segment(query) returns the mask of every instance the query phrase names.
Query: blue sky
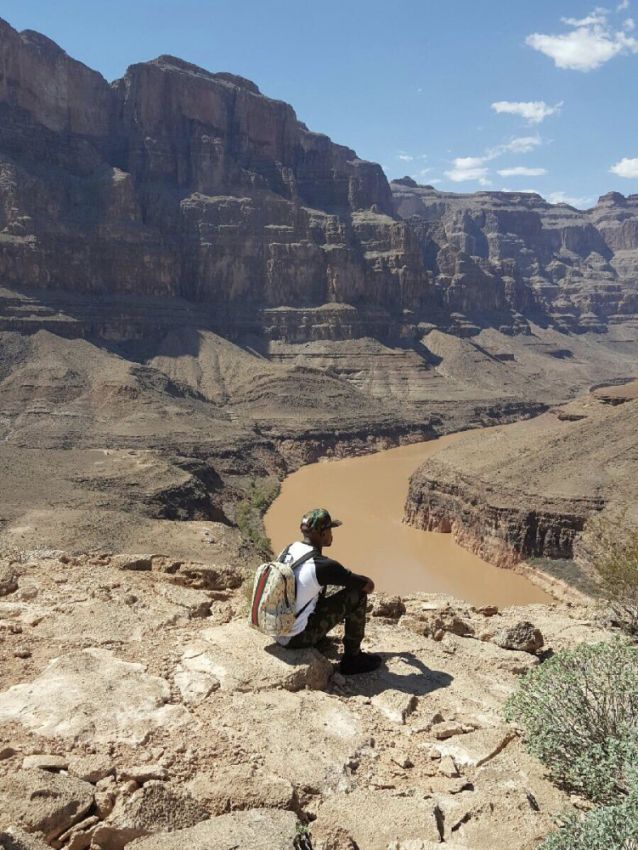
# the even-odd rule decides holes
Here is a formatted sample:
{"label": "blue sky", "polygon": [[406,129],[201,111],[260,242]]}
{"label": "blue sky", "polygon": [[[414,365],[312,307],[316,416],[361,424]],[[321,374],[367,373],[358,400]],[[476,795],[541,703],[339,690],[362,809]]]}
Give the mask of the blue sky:
{"label": "blue sky", "polygon": [[612,189],[628,194],[638,192],[638,0],[616,0],[605,8],[579,0],[387,0],[169,0],[111,0],[106,4],[73,0],[0,0],[0,15],[17,29],[36,29],[57,41],[66,51],[111,79],[121,77],[129,64],[169,52],[214,71],[229,71],[252,79],[266,95],[290,102],[307,126],[355,149],[361,157],[381,163],[389,178],[407,175],[445,190],[469,192],[485,189],[536,190],[551,200],[590,206],[598,196]]}

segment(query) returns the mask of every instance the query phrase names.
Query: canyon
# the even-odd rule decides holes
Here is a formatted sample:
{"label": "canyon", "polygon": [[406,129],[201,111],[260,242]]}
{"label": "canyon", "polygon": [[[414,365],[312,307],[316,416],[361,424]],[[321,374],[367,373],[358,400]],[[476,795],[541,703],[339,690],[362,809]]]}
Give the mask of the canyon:
{"label": "canyon", "polygon": [[490,562],[532,573],[528,557],[573,566],[588,517],[635,501],[638,334],[638,196],[608,193],[589,211],[547,202],[532,193],[449,194],[404,178],[388,182],[382,168],[305,126],[289,105],[263,95],[254,83],[227,72],[214,73],[169,55],[133,65],[111,84],[39,32],[19,32],[0,19],[0,729],[0,845],[8,850],[111,850],[209,846],[309,850],[429,850],[443,841],[454,850],[531,850],[552,827],[556,813],[583,803],[551,785],[501,711],[519,676],[552,651],[610,637],[590,600],[561,575],[545,589],[563,591],[567,601],[520,607],[475,606],[438,594],[379,595],[370,601],[369,645],[383,652],[382,670],[357,684],[333,672],[338,642],[296,656],[245,628],[251,570],[269,551],[261,515],[288,474],[319,459],[345,458],[469,430],[413,473],[405,511],[412,527],[445,531]]}
{"label": "canyon", "polygon": [[[165,520],[235,522],[235,507],[256,479],[268,488],[282,475],[319,456],[354,453],[536,414],[599,383],[636,374],[638,198],[611,193],[586,213],[536,196],[491,192],[456,196],[416,185],[408,178],[388,183],[380,167],[300,123],[291,107],[262,95],[254,83],[228,73],[212,73],[170,56],[134,65],[111,84],[39,33],[18,31],[0,22],[0,464],[6,484],[0,517],[0,539],[6,547],[32,536],[33,545],[147,547]],[[207,551],[196,534],[191,555]]]}

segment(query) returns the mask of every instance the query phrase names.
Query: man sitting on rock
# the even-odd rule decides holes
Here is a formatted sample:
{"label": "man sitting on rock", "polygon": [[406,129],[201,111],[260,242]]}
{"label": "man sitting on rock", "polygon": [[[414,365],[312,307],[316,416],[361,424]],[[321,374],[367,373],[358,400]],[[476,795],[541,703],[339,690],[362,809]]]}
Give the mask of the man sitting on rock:
{"label": "man sitting on rock", "polygon": [[[305,514],[300,523],[303,540],[292,543],[283,550],[278,560],[284,563],[291,564],[313,549],[315,554],[295,569],[296,587],[295,625],[289,635],[276,637],[279,644],[293,649],[313,647],[338,624],[344,622],[344,652],[339,669],[342,674],[347,675],[370,672],[381,664],[380,656],[362,651],[360,647],[365,631],[367,595],[374,590],[374,582],[368,577],[352,573],[336,561],[322,555],[322,549],[332,544],[333,536],[332,529],[343,524],[338,520],[333,520],[326,509],[316,508]],[[326,596],[326,588],[330,585],[342,587],[338,592]]]}

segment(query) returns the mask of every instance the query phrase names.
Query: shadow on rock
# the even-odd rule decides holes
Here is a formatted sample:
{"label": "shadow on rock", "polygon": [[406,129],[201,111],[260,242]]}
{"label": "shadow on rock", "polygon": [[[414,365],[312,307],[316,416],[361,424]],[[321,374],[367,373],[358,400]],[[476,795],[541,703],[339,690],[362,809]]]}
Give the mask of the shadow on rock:
{"label": "shadow on rock", "polygon": [[413,652],[384,653],[379,652],[383,662],[381,667],[372,673],[347,677],[347,691],[352,694],[359,694],[371,697],[387,691],[394,691],[416,696],[423,696],[441,688],[448,687],[455,678],[446,672],[430,669]]}

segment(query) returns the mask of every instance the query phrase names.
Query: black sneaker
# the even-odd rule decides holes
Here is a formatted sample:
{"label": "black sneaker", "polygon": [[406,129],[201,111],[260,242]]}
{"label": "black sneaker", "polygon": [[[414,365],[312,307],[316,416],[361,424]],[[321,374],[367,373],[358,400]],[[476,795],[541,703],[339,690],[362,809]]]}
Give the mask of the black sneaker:
{"label": "black sneaker", "polygon": [[355,655],[344,655],[340,663],[339,670],[342,675],[352,675],[372,672],[378,668],[382,662],[382,658],[376,654],[361,651]]}

